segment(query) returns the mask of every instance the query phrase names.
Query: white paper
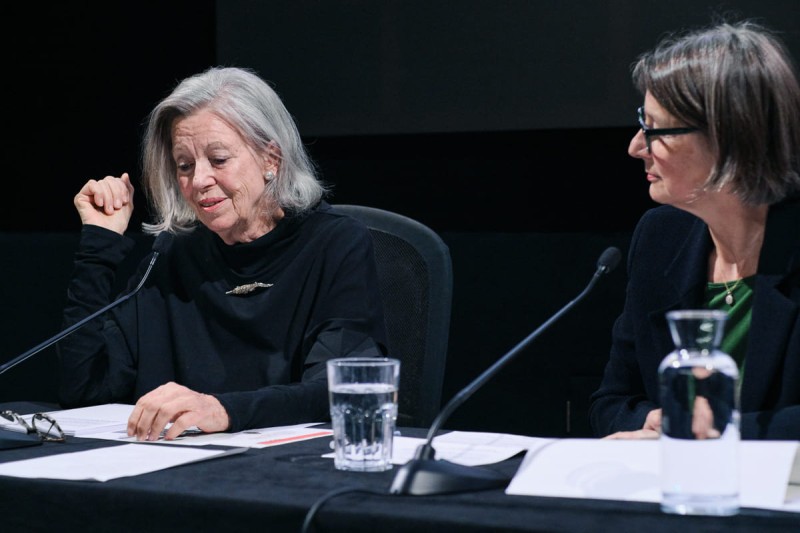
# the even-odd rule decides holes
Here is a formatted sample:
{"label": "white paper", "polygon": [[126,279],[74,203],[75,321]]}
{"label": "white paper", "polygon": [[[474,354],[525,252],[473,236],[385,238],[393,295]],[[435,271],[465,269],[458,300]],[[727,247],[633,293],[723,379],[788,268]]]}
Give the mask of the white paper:
{"label": "white paper", "polygon": [[255,448],[261,448],[292,443],[304,440],[323,437],[328,437],[332,435],[332,430],[312,427],[318,424],[303,424],[292,426],[285,426],[244,431],[230,435],[227,439],[222,442],[214,443],[230,446],[245,446]]}
{"label": "white paper", "polygon": [[[205,433],[187,432],[173,440],[166,440],[162,438],[156,441],[148,441],[154,444],[158,444],[182,446],[201,446],[208,445],[236,447],[262,448],[333,435],[330,429],[313,428],[323,423],[306,423],[288,426],[281,426],[248,430],[236,433]],[[129,437],[125,431],[92,434],[91,438],[127,442],[137,442],[135,437]]]}
{"label": "white paper", "polygon": [[[331,435],[333,431],[322,429],[310,429],[321,422],[247,430],[236,433],[203,433],[196,427],[190,428],[175,440],[167,440],[147,441],[153,443],[190,446],[215,445],[233,447],[244,447],[261,448]],[[140,441],[127,435],[127,422],[135,406],[127,404],[105,404],[95,406],[48,412],[50,416],[56,420],[66,435],[71,436],[135,443]],[[17,427],[24,431],[21,425],[7,422],[10,427]],[[29,423],[33,415],[22,415]]]}
{"label": "white paper", "polygon": [[[659,469],[660,461],[658,440],[559,439],[537,449],[530,450],[506,490],[506,494],[659,502],[661,498]],[[741,441],[740,446],[741,473],[740,484],[740,506],[781,510],[800,511],[800,505],[793,491],[788,491],[789,476],[800,444],[796,441]]]}
{"label": "white paper", "polygon": [[112,479],[137,475],[165,469],[176,466],[242,452],[248,448],[221,450],[209,450],[194,448],[177,448],[144,444],[124,444],[122,445],[9,462],[0,464],[0,475],[24,478],[44,478],[49,479],[106,481]]}
{"label": "white paper", "polygon": [[[433,445],[436,453],[435,458],[467,466],[476,466],[497,463],[507,459],[526,449],[522,447],[503,446],[497,447],[488,445],[452,442],[437,442],[435,438]],[[413,458],[418,447],[425,442],[425,439],[420,439],[404,437],[395,437],[393,444],[392,463],[398,465],[404,464]]]}
{"label": "white paper", "polygon": [[[498,463],[526,450],[540,446],[552,440],[547,439],[506,434],[455,431],[434,438],[432,444],[436,453],[436,458],[467,466],[478,466]],[[394,436],[391,462],[396,465],[402,465],[414,458],[415,453],[419,446],[426,442],[426,438],[417,438],[398,436]],[[327,453],[322,456],[328,458],[333,458],[335,453]]]}
{"label": "white paper", "polygon": [[[133,405],[113,403],[95,406],[47,412],[58,424],[64,433],[69,436],[87,436],[97,432],[126,430],[128,419],[134,407]],[[12,429],[21,428],[20,424],[13,424],[0,417],[3,426]],[[21,415],[30,425],[33,414]]]}
{"label": "white paper", "polygon": [[443,435],[434,438],[433,444],[442,443],[478,444],[482,445],[502,447],[521,447],[525,449],[537,448],[542,445],[556,440],[552,438],[543,438],[501,433],[477,432],[452,431]]}
{"label": "white paper", "polygon": [[[549,439],[497,433],[453,431],[433,439],[432,445],[436,452],[436,457],[451,462],[468,466],[477,466],[498,463],[527,450],[537,448],[553,440]],[[413,439],[418,442],[411,448],[402,444],[399,450],[394,448],[392,462],[396,464],[404,464],[412,458],[419,444],[423,443],[426,439]],[[410,448],[411,454],[408,454]]]}

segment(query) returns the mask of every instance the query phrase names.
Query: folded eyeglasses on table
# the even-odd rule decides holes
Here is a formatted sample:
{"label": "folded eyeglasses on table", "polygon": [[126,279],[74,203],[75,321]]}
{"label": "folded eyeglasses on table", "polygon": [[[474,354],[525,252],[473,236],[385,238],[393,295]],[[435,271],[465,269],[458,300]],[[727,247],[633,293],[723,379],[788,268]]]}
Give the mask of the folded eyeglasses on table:
{"label": "folded eyeglasses on table", "polygon": [[25,433],[38,436],[43,442],[66,442],[66,436],[56,420],[46,413],[36,413],[32,415],[29,422],[21,415],[10,410],[0,411],[0,416],[7,421],[15,423],[21,429],[17,429],[13,426],[4,425],[3,428],[13,431],[20,431],[24,430]]}

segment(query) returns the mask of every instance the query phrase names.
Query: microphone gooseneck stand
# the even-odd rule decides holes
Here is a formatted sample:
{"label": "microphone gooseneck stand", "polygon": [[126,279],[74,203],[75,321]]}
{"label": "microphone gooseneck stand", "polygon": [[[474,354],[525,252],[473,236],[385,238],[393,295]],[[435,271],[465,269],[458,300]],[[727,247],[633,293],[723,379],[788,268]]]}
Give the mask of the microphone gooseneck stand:
{"label": "microphone gooseneck stand", "polygon": [[[153,253],[149,263],[140,281],[134,289],[121,297],[89,315],[48,339],[5,363],[0,366],[0,375],[61,340],[82,327],[94,319],[129,299],[139,291],[147,279],[159,255],[159,251],[169,237],[168,233],[162,232],[156,239],[153,248]],[[16,434],[12,431],[0,430],[0,449],[13,448],[40,444],[41,440],[30,435]]]}
{"label": "microphone gooseneck stand", "polygon": [[605,250],[598,260],[596,271],[586,288],[575,298],[498,360],[450,400],[434,420],[427,434],[426,442],[419,446],[413,459],[398,469],[389,490],[389,494],[404,495],[426,495],[485,490],[503,487],[509,483],[510,478],[491,470],[461,465],[444,460],[436,459],[432,441],[442,424],[451,414],[458,407],[515,357],[546,329],[580,301],[594,286],[600,277],[614,269],[619,262],[621,254],[617,248],[611,247]]}
{"label": "microphone gooseneck stand", "polygon": [[0,366],[0,375],[13,367],[54,344],[83,326],[90,321],[125,301],[138,292],[145,282],[159,254],[158,250],[154,252],[149,264],[138,285],[133,290],[97,311],[89,315],[50,338]]}

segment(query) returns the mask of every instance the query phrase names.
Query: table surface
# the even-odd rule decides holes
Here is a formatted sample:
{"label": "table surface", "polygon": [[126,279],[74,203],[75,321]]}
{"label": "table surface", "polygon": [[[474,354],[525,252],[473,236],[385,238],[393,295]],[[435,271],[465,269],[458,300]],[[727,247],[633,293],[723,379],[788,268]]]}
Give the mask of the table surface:
{"label": "table surface", "polygon": [[[307,512],[319,499],[336,490],[354,490],[328,499],[315,516],[313,531],[383,532],[463,531],[467,532],[556,531],[644,531],[648,533],[703,531],[737,532],[800,531],[800,514],[747,508],[731,518],[665,515],[655,503],[505,495],[502,489],[432,496],[392,496],[387,491],[397,469],[376,473],[345,472],[334,469],[332,460],[320,457],[330,450],[328,437],[261,449],[249,449],[243,453],[132,477],[100,482],[16,478],[0,476],[0,507],[3,532],[28,531],[96,531],[135,532],[184,531],[300,531]],[[112,441],[70,438],[67,442],[0,451],[0,463],[120,444]],[[488,467],[512,477],[522,459],[518,457]],[[23,413],[35,411],[26,403],[0,404],[0,409],[11,408]],[[401,427],[403,435],[424,437],[425,430]]]}

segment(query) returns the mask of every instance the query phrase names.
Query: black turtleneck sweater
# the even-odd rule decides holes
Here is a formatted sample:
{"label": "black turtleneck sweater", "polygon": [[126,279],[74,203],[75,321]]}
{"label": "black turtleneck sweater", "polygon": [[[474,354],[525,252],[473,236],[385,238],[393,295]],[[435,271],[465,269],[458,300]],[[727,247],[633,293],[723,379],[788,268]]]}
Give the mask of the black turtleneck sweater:
{"label": "black turtleneck sweater", "polygon": [[[170,380],[219,399],[230,417],[230,431],[325,420],[329,417],[325,361],[335,357],[385,355],[386,337],[371,238],[362,223],[335,212],[324,202],[304,216],[286,216],[271,232],[250,243],[227,245],[215,234],[203,226],[167,241],[143,287],[131,299],[64,339],[58,347],[60,366],[60,404],[67,407],[116,402],[129,403]],[[74,323],[111,302],[115,270],[133,246],[133,241],[101,227],[83,226],[65,311],[65,327]],[[150,259],[146,257],[130,281],[128,291],[138,284]],[[258,282],[265,285],[245,294],[225,294],[237,287]]]}

